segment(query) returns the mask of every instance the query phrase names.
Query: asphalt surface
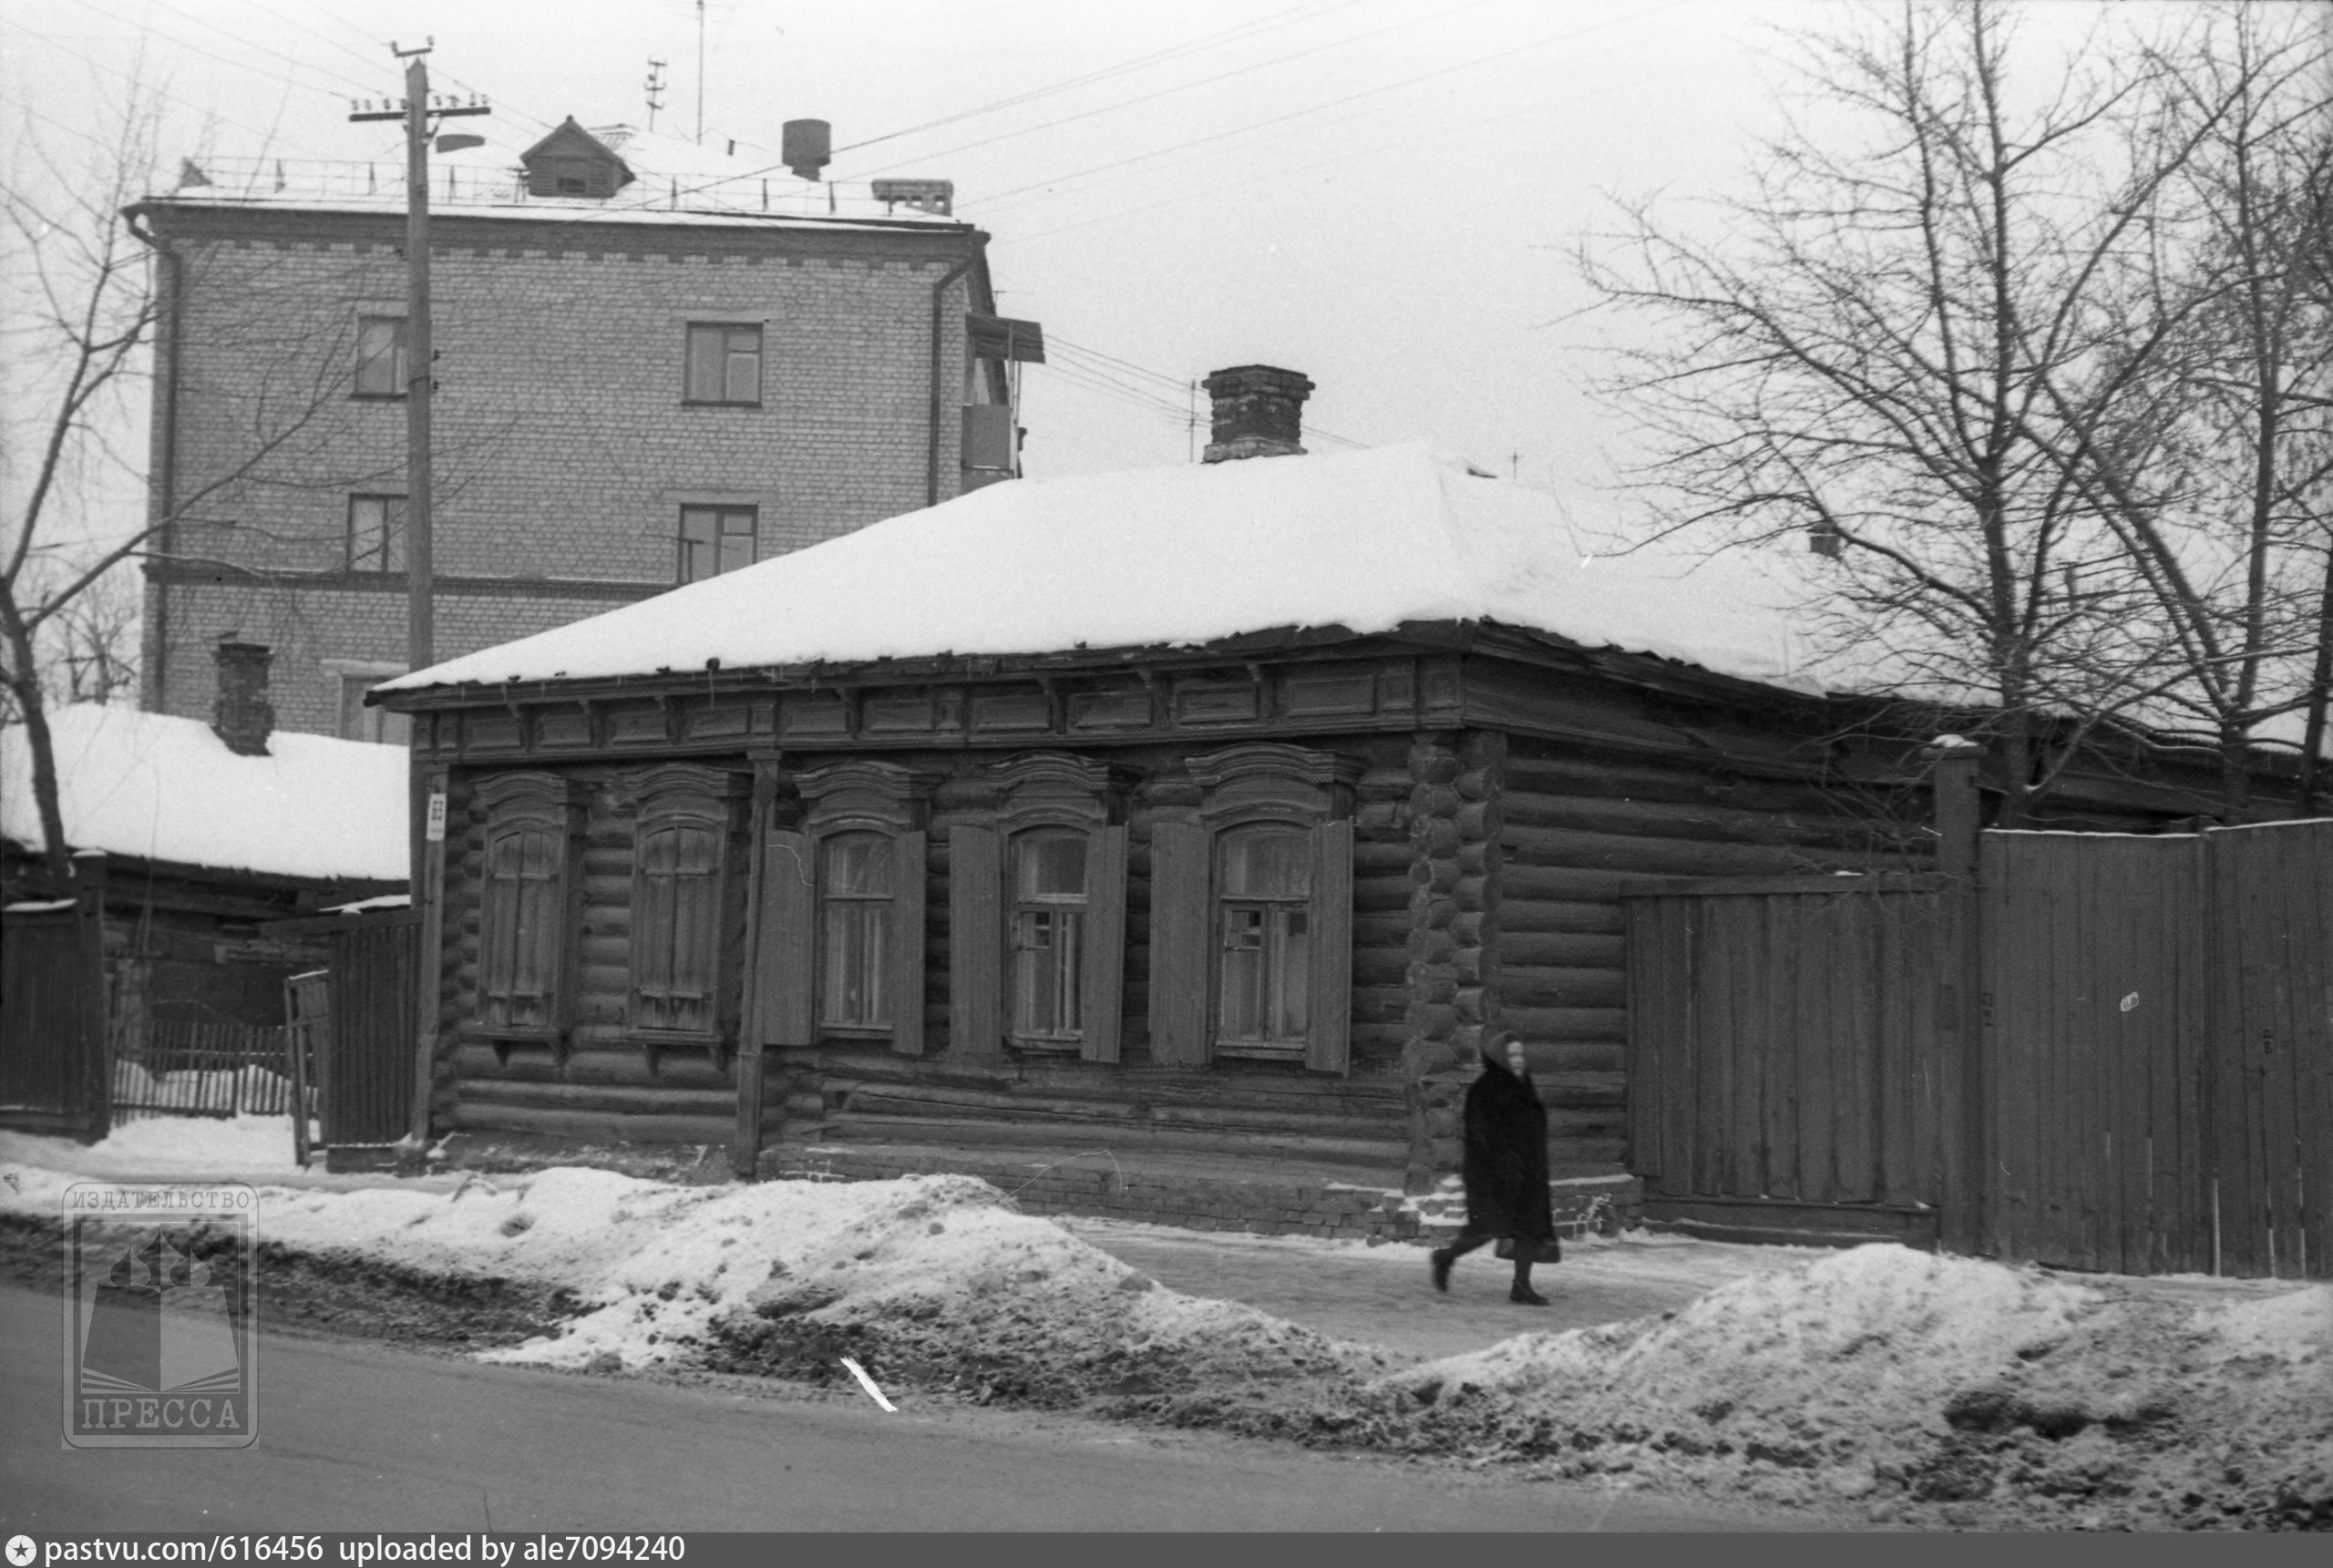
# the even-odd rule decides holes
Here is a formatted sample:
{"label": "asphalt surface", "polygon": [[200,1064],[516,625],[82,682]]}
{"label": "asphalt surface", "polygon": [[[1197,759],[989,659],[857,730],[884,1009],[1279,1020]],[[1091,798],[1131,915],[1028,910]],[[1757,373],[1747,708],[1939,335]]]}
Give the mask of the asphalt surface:
{"label": "asphalt surface", "polygon": [[408,1352],[358,1341],[264,1331],[259,1354],[258,1444],[243,1450],[67,1450],[58,1438],[61,1327],[56,1300],[46,1293],[0,1286],[0,1530],[41,1534],[97,1531],[754,1530],[1727,1531],[1805,1528],[1800,1520],[1564,1483],[1528,1481],[1370,1457],[1331,1457],[1209,1434],[1155,1434],[1105,1423],[901,1402],[897,1415],[854,1398],[811,1395],[744,1378],[694,1383],[570,1376]]}

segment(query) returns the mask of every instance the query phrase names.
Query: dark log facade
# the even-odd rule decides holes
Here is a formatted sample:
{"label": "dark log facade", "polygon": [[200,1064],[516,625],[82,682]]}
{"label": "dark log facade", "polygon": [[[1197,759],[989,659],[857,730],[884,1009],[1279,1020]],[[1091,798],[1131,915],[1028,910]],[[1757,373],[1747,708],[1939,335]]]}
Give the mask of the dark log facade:
{"label": "dark log facade", "polygon": [[[1934,860],[1924,734],[1859,708],[1495,627],[1443,624],[1369,639],[1333,630],[1259,635],[1199,650],[1111,651],[442,688],[387,697],[413,717],[417,781],[447,793],[431,1121],[436,1128],[729,1144],[805,1137],[958,1147],[1003,1143],[1299,1154],[1417,1187],[1456,1167],[1456,1103],[1487,1030],[1516,1030],[1547,1091],[1557,1173],[1613,1171],[1626,1159],[1624,889],[1670,879],[1928,870]],[[2207,808],[2210,777],[2135,782],[2128,766],[2076,776],[2057,796],[2067,825],[2149,831]]]}

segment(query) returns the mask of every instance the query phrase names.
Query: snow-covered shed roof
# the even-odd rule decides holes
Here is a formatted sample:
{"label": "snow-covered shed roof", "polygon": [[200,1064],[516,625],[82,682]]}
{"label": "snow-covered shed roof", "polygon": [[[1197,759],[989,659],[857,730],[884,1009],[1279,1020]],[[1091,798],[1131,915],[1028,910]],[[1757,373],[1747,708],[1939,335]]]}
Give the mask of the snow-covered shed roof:
{"label": "snow-covered shed roof", "polygon": [[[405,880],[407,875],[409,753],[402,747],[278,731],[270,736],[268,756],[239,756],[201,721],[84,702],[49,712],[66,836],[74,848],[201,866],[317,879]],[[21,724],[0,729],[0,836],[28,847],[43,842],[32,785],[30,749]]]}
{"label": "snow-covered shed roof", "polygon": [[1390,631],[1405,622],[1485,620],[1557,634],[1583,645],[1660,655],[1743,679],[1810,692],[1825,689],[1784,611],[1786,588],[1747,556],[1703,559],[1650,549],[1610,555],[1575,530],[1552,496],[1475,472],[1464,460],[1421,444],[1332,456],[1288,456],[1002,484],[785,556],[384,682],[388,693],[458,683],[631,676],[684,671],[945,655],[1031,654],[1095,648],[1194,645],[1278,627],[1341,627],[1360,635]]}

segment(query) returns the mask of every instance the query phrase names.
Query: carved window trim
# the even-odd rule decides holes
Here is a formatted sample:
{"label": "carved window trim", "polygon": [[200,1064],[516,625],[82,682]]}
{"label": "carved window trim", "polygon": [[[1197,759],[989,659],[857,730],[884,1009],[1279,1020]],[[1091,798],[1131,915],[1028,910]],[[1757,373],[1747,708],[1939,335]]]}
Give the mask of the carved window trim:
{"label": "carved window trim", "polygon": [[[1350,1010],[1352,933],[1351,865],[1353,790],[1364,767],[1359,758],[1280,743],[1255,741],[1189,757],[1187,769],[1203,794],[1190,817],[1161,820],[1153,829],[1151,1021],[1154,1054],[1168,1064],[1197,1066],[1220,1058],[1300,1063],[1311,1071],[1344,1072],[1350,1064]],[[1302,1043],[1226,1041],[1221,1033],[1227,899],[1223,891],[1222,850],[1228,836],[1247,828],[1274,826],[1304,832],[1312,853],[1307,905],[1308,1017]]]}
{"label": "carved window trim", "polygon": [[[807,1023],[813,1039],[889,1044],[900,1056],[924,1053],[924,879],[928,866],[925,826],[930,816],[930,794],[939,779],[896,764],[853,758],[796,775],[793,783],[803,799],[803,833],[809,873],[809,972],[792,985],[807,985]],[[828,844],[850,833],[872,833],[891,841],[891,886],[887,929],[889,961],[884,978],[884,1023],[853,1025],[828,1020],[828,968],[830,933]]]}
{"label": "carved window trim", "polygon": [[[951,1043],[965,1053],[1079,1059],[1115,1064],[1123,1031],[1126,843],[1125,773],[1099,761],[1064,753],[1036,752],[1017,755],[982,770],[998,800],[991,813],[952,829],[951,847]],[[1079,913],[1077,1030],[1042,1034],[1021,1028],[1014,999],[1019,961],[1015,946],[1019,855],[1033,835],[1064,830],[1084,835],[1085,894]]]}

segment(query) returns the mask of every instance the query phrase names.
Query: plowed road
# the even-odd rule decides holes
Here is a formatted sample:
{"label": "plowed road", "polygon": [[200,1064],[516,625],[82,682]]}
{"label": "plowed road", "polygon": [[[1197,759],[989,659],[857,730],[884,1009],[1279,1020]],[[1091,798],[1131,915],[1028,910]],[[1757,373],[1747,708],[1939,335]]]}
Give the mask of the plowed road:
{"label": "plowed road", "polygon": [[0,1525],[6,1532],[555,1530],[1738,1530],[1762,1527],[1750,1513],[1365,1459],[1332,1459],[1290,1447],[1004,1412],[928,1408],[903,1395],[890,1415],[862,1397],[811,1396],[744,1378],[704,1384],[579,1377],[492,1366],[325,1337],[265,1335],[259,1358],[259,1443],[246,1450],[66,1450],[59,1440],[61,1311],[52,1295],[0,1286]]}

